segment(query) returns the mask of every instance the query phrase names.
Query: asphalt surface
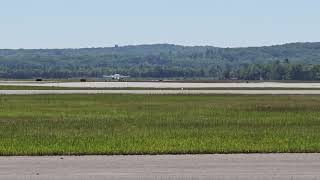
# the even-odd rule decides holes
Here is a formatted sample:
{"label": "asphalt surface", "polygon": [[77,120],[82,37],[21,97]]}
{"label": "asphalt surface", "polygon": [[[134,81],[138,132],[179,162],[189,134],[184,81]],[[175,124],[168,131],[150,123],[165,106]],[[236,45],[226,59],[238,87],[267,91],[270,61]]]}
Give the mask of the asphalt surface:
{"label": "asphalt surface", "polygon": [[155,156],[80,156],[58,157],[0,157],[0,179],[9,180],[32,180],[30,179],[43,180],[105,180],[113,179],[120,180],[143,180],[147,179],[168,180],[183,179],[196,180],[200,179],[207,180],[218,179],[225,180],[229,179],[240,180],[254,179],[275,180],[277,179],[282,180],[315,180],[320,179],[320,154],[239,154],[235,155],[177,155]]}
{"label": "asphalt surface", "polygon": [[156,88],[160,89],[175,88],[186,88],[184,89],[191,88],[303,88],[309,88],[307,89],[314,88],[320,88],[320,83],[288,83],[270,82],[248,83],[195,83],[173,82],[41,82],[7,81],[0,81],[0,85],[21,86],[29,86],[52,87],[58,87],[81,88]]}
{"label": "asphalt surface", "polygon": [[226,94],[259,95],[314,95],[320,95],[320,90],[0,90],[0,95],[26,95],[49,94]]}

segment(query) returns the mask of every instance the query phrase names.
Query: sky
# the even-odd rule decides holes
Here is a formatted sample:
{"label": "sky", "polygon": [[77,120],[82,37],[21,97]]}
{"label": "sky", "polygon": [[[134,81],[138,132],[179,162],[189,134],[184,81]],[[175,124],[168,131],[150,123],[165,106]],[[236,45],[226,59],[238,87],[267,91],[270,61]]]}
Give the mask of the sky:
{"label": "sky", "polygon": [[0,0],[0,49],[65,48],[109,47],[117,44],[121,46],[128,45],[168,43],[191,46],[206,45],[221,47],[234,47],[263,46],[297,42],[320,42],[320,0],[315,0]]}

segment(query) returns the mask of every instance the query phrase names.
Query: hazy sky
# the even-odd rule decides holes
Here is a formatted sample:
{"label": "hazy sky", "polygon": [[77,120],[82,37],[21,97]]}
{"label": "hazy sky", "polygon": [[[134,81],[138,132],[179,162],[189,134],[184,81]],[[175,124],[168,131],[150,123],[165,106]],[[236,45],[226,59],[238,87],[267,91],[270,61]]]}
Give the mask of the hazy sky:
{"label": "hazy sky", "polygon": [[59,48],[98,47],[114,46],[116,44],[123,45],[165,43],[169,43],[185,45],[208,45],[224,47],[255,46],[278,44],[293,42],[311,42],[320,41],[320,0],[0,0],[0,48]]}

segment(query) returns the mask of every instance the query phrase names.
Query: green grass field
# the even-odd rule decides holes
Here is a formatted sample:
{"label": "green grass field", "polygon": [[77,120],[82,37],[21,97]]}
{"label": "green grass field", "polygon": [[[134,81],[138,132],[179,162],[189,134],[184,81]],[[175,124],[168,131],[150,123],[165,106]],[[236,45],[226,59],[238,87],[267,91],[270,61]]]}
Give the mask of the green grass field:
{"label": "green grass field", "polygon": [[34,95],[28,96],[0,96],[0,155],[66,155],[71,154],[75,155],[94,154],[170,154],[221,153],[294,152],[320,152],[320,96],[278,96],[202,95]]}

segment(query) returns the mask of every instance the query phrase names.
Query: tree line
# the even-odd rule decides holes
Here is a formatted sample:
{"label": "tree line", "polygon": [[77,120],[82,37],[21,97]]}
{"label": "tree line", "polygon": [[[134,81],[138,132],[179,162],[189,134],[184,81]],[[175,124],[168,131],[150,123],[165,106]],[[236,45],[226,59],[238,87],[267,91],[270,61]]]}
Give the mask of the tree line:
{"label": "tree line", "polygon": [[180,46],[167,44],[147,45],[101,48],[67,49],[40,49],[28,50],[24,49],[12,50],[0,49],[0,78],[13,79],[48,78],[62,79],[71,78],[101,77],[107,75],[118,73],[139,78],[203,78],[215,79],[268,80],[319,80],[320,52],[320,43],[294,43],[282,45],[265,47],[241,48],[221,48],[206,46]]}
{"label": "tree line", "polygon": [[52,78],[56,79],[73,78],[98,78],[108,74],[118,73],[126,75],[136,78],[184,78],[191,79],[189,78],[199,79],[203,78],[219,80],[227,80],[231,79],[246,80],[320,80],[320,65],[308,65],[304,64],[290,63],[288,59],[283,61],[275,61],[271,63],[263,64],[242,64],[237,67],[231,66],[230,65],[224,66],[214,65],[207,67],[192,68],[192,67],[183,68],[179,67],[153,66],[128,67],[128,68],[115,67],[111,68],[103,67],[102,68],[96,67],[87,67],[83,66],[73,67],[54,67],[42,66],[36,67],[20,66],[0,67],[0,77],[8,79],[19,79],[42,78]]}

